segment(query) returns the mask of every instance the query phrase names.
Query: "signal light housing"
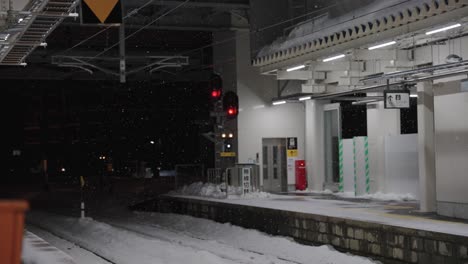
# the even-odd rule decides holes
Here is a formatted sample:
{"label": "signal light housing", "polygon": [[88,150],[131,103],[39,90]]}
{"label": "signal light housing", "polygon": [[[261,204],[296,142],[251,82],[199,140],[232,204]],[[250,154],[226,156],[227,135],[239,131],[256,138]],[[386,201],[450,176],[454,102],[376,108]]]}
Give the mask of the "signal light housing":
{"label": "signal light housing", "polygon": [[211,98],[216,100],[220,99],[222,95],[222,91],[223,83],[221,78],[219,75],[213,74],[212,78],[211,78],[210,82]]}
{"label": "signal light housing", "polygon": [[227,92],[223,98],[223,109],[226,114],[227,118],[236,118],[239,112],[239,102],[237,94],[234,92],[230,91],[228,92]]}

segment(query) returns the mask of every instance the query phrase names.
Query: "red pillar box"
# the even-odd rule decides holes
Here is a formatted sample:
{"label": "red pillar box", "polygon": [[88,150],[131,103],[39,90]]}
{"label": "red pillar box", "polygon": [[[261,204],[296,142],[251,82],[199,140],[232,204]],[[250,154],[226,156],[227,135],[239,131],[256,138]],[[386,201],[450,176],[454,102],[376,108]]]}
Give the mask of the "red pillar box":
{"label": "red pillar box", "polygon": [[306,171],[305,160],[296,160],[295,162],[295,166],[296,186],[296,190],[305,190],[307,187],[307,180]]}
{"label": "red pillar box", "polygon": [[28,207],[27,201],[0,201],[0,263],[5,264],[20,264],[21,260],[21,248],[23,239],[24,225],[24,214]]}

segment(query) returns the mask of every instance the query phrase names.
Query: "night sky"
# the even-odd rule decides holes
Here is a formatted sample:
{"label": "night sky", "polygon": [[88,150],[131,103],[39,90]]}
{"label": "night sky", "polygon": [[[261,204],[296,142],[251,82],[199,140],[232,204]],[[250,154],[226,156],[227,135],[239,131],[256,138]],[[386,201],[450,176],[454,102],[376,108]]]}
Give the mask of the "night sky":
{"label": "night sky", "polygon": [[67,81],[65,86],[63,81],[12,81],[6,87],[8,95],[7,108],[14,110],[7,120],[10,125],[4,129],[9,139],[8,150],[17,149],[22,150],[21,158],[13,157],[7,152],[7,160],[12,160],[8,175],[10,180],[28,177],[29,172],[38,166],[42,158],[48,158],[50,177],[59,176],[62,167],[67,169],[67,174],[94,174],[103,168],[99,156],[105,156],[113,162],[116,176],[131,176],[128,167],[135,167],[135,160],[147,162],[147,166],[156,169],[173,169],[176,164],[197,163],[209,165],[213,158],[213,146],[200,135],[211,127],[201,124],[209,121],[210,99],[206,83],[189,82],[185,83],[167,83],[155,81],[142,81],[123,84],[112,81]]}

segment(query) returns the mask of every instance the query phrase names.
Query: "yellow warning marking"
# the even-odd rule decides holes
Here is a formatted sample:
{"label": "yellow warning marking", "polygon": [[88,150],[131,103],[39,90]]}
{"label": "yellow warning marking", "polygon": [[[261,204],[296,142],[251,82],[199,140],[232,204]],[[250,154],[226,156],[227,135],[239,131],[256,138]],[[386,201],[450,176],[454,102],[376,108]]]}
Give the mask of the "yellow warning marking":
{"label": "yellow warning marking", "polygon": [[222,157],[236,157],[236,153],[234,152],[221,152],[220,155]]}
{"label": "yellow warning marking", "polygon": [[84,1],[100,21],[102,23],[104,23],[116,5],[119,1],[120,0],[84,0]]}
{"label": "yellow warning marking", "polygon": [[392,210],[407,209],[414,209],[414,207],[409,206],[393,205],[387,205],[383,207],[385,208],[384,209],[388,210]]}
{"label": "yellow warning marking", "polygon": [[298,150],[287,150],[287,157],[297,157],[298,155]]}

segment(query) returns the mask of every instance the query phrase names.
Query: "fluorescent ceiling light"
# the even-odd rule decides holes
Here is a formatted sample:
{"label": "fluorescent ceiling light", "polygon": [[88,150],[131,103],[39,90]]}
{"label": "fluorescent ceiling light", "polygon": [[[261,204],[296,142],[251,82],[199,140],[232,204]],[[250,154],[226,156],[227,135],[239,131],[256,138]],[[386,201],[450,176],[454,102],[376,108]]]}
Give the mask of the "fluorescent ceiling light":
{"label": "fluorescent ceiling light", "polygon": [[311,98],[311,96],[305,96],[307,97],[303,97],[299,98],[299,101],[304,101],[312,99]]}
{"label": "fluorescent ceiling light", "polygon": [[265,108],[265,105],[256,105],[258,106],[254,106],[253,109],[255,110]]}
{"label": "fluorescent ceiling light", "polygon": [[375,99],[371,99],[369,100],[365,100],[352,102],[352,105],[361,105],[365,104],[376,103],[380,101],[381,100]]}
{"label": "fluorescent ceiling light", "polygon": [[461,26],[461,24],[457,23],[459,24],[456,24],[442,28],[427,32],[426,31],[426,35],[429,35],[434,34],[440,32],[446,31],[451,29],[456,28]]}
{"label": "fluorescent ceiling light", "polygon": [[339,55],[332,57],[324,59],[323,62],[327,62],[342,58],[346,57],[344,56],[346,55],[343,54]]}
{"label": "fluorescent ceiling light", "polygon": [[392,41],[390,42],[389,42],[381,44],[374,46],[368,48],[368,50],[372,50],[381,48],[389,46],[396,44],[396,41]]}
{"label": "fluorescent ceiling light", "polygon": [[411,94],[410,97],[415,98],[419,97],[418,96],[417,94]]}
{"label": "fluorescent ceiling light", "polygon": [[7,41],[10,35],[11,34],[8,34],[0,33],[0,41]]}
{"label": "fluorescent ceiling light", "polygon": [[276,106],[277,105],[287,104],[286,103],[286,101],[282,100],[284,101],[276,101],[272,103],[272,104]]}
{"label": "fluorescent ceiling light", "polygon": [[297,66],[290,68],[287,69],[287,72],[289,72],[302,69],[306,67],[305,65],[300,65],[298,66]]}

